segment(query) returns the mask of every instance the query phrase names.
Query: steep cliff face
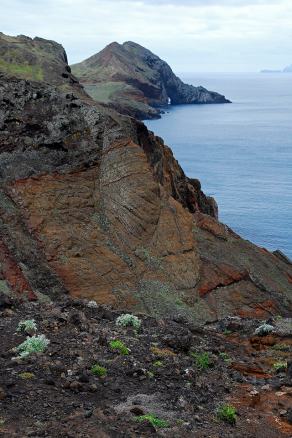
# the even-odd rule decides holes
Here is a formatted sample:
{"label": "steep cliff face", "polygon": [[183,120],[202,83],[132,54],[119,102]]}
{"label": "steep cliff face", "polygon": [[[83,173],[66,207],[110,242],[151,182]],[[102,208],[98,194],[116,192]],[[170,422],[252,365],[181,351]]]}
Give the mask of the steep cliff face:
{"label": "steep cliff face", "polygon": [[261,317],[291,312],[292,292],[292,266],[286,261],[243,240],[216,219],[216,203],[201,192],[199,182],[186,177],[169,149],[141,123],[113,112],[102,110],[69,94],[63,94],[55,87],[43,84],[0,75],[0,241],[1,291],[12,291],[35,298],[41,293],[53,298],[66,292],[73,296],[86,297],[121,308],[163,316],[180,316],[198,321],[213,320],[228,314],[235,314]]}
{"label": "steep cliff face", "polygon": [[105,49],[82,62],[72,66],[72,70],[84,85],[88,93],[97,101],[111,106],[120,112],[140,118],[149,118],[158,117],[160,112],[158,108],[167,105],[169,100],[174,104],[206,104],[225,103],[229,102],[225,97],[215,92],[209,91],[204,88],[185,84],[174,74],[169,65],[151,52],[143,47],[133,42],[126,42],[121,45],[116,42],[108,45]]}
{"label": "steep cliff face", "polygon": [[33,39],[26,36],[22,35],[16,37],[8,36],[0,32],[0,71],[13,76],[52,84],[59,87],[64,91],[73,91],[81,96],[85,94],[82,87],[76,78],[72,75],[71,70],[68,64],[66,52],[62,46],[56,42],[43,39],[37,37]]}

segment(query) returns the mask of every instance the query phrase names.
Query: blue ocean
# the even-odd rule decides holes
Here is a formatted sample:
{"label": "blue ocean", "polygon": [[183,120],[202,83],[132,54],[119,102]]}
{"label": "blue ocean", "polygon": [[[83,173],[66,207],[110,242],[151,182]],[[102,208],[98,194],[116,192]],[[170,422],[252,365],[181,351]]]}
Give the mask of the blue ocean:
{"label": "blue ocean", "polygon": [[270,250],[280,249],[292,259],[292,74],[271,73],[267,74],[198,74],[180,75],[185,82],[195,85],[201,85],[224,95],[234,103],[221,105],[191,105],[169,106],[160,120],[146,121],[147,127],[163,138],[172,149],[175,156],[188,176],[200,179],[204,192],[216,198],[219,208],[219,219],[227,224],[244,238]]}

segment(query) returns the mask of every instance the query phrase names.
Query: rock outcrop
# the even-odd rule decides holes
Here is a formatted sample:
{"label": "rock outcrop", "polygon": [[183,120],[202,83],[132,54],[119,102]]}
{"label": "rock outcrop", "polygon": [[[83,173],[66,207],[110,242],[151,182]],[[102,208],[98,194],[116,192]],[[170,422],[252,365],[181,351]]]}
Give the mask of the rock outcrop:
{"label": "rock outcrop", "polygon": [[68,64],[66,52],[62,46],[56,42],[37,37],[33,39],[29,37],[22,35],[15,37],[6,35],[0,32],[0,72],[1,72],[21,78],[52,84],[59,87],[63,91],[72,91],[81,96],[87,96],[83,88],[71,72],[71,68]]}
{"label": "rock outcrop", "polygon": [[225,97],[215,92],[209,91],[200,86],[196,87],[183,83],[173,72],[168,64],[150,51],[133,42],[126,42],[121,45],[115,42],[107,46],[100,52],[78,64],[72,65],[72,71],[78,77],[90,96],[100,103],[110,106],[120,112],[142,119],[159,117],[160,111],[159,107],[166,106],[170,100],[172,104],[212,104],[229,102]]}

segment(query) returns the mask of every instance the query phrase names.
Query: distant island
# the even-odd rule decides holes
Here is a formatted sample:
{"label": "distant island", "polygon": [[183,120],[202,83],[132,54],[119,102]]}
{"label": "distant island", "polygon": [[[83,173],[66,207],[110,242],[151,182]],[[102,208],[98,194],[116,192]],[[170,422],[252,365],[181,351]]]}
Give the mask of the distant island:
{"label": "distant island", "polygon": [[290,65],[289,65],[282,70],[278,70],[268,69],[261,70],[261,73],[292,73],[292,64]]}
{"label": "distant island", "polygon": [[197,87],[183,83],[173,72],[168,64],[150,51],[136,43],[129,41],[122,44],[114,42],[105,47],[102,51],[79,63],[71,66],[72,72],[79,80],[89,95],[99,103],[110,107],[122,113],[141,119],[159,118],[161,113],[161,107],[171,104],[208,104],[231,103],[223,95],[206,89],[201,86]]}

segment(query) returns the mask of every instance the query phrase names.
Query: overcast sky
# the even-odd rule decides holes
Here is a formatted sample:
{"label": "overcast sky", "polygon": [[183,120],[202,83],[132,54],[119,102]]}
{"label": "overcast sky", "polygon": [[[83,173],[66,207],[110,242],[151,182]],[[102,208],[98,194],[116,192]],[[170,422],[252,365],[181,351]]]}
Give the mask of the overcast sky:
{"label": "overcast sky", "polygon": [[257,71],[264,68],[281,68],[292,63],[292,0],[1,0],[0,17],[0,31],[10,35],[26,34],[32,37],[39,36],[60,42],[66,49],[70,63],[78,62],[99,51],[107,44],[113,41],[123,42],[131,39],[145,46],[169,62],[176,72],[245,71]]}

